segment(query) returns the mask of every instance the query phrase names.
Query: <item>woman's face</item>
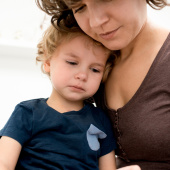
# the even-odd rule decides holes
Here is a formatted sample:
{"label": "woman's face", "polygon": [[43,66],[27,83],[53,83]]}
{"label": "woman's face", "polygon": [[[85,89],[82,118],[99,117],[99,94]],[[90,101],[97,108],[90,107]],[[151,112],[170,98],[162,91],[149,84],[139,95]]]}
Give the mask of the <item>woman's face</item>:
{"label": "woman's face", "polygon": [[146,21],[147,11],[146,12],[147,6],[145,0],[83,0],[72,9],[76,20],[79,25],[84,32],[96,40],[100,42],[108,48],[112,50],[119,50],[125,48],[139,33],[141,29],[144,25]]}

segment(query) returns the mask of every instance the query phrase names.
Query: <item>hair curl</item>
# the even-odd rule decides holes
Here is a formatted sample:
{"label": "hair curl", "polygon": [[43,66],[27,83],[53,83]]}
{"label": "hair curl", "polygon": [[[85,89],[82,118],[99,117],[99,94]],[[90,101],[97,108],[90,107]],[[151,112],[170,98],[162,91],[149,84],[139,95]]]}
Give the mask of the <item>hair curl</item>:
{"label": "hair curl", "polygon": [[165,6],[169,6],[170,5],[167,1],[169,0],[146,0],[147,4],[148,4],[154,9],[159,10],[165,7]]}
{"label": "hair curl", "polygon": [[72,10],[68,8],[68,7],[64,2],[63,0],[35,0],[36,3],[39,8],[49,15],[53,17],[51,17],[51,22],[53,26],[59,30],[60,30],[68,32],[73,31],[77,31],[77,29],[80,29],[74,17]]}

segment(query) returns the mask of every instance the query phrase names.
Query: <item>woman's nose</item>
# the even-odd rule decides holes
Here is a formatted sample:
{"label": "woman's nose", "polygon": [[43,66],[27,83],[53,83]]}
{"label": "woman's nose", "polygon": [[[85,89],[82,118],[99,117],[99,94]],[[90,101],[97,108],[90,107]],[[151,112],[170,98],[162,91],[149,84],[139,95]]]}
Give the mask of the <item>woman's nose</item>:
{"label": "woman's nose", "polygon": [[97,6],[95,6],[95,7],[89,10],[89,23],[91,28],[95,28],[101,26],[106,23],[108,23],[106,22],[110,19],[109,18],[107,14],[106,11],[103,10]]}
{"label": "woman's nose", "polygon": [[80,72],[76,74],[75,77],[75,78],[80,80],[83,81],[87,81],[87,76],[88,78],[87,73],[83,72]]}

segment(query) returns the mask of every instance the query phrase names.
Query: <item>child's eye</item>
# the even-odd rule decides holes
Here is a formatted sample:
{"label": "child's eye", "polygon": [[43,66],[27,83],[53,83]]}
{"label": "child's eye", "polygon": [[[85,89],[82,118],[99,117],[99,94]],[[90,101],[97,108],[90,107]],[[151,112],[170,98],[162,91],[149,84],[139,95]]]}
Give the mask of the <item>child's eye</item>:
{"label": "child's eye", "polygon": [[84,5],[78,8],[74,9],[73,8],[74,13],[81,12],[85,7],[85,5]]}
{"label": "child's eye", "polygon": [[99,70],[95,68],[91,68],[91,70],[95,73],[100,73],[100,70]]}
{"label": "child's eye", "polygon": [[77,63],[73,61],[66,61],[68,64],[73,65],[77,65]]}

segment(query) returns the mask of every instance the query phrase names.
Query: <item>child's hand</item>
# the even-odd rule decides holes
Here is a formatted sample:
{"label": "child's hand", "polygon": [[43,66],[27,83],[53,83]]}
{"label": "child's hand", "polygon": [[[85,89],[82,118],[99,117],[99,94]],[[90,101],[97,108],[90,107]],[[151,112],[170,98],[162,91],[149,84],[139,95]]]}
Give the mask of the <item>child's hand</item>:
{"label": "child's hand", "polygon": [[133,165],[131,166],[127,166],[122,168],[116,169],[119,170],[141,170],[141,168],[137,165]]}

